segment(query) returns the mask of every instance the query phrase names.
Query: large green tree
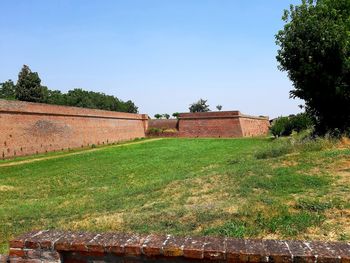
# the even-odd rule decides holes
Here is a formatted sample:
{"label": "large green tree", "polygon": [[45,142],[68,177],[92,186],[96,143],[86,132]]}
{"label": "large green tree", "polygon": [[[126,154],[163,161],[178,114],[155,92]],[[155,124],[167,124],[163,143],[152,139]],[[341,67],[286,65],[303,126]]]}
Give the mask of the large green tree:
{"label": "large green tree", "polygon": [[278,32],[276,36],[277,43],[280,47],[277,57],[281,70],[286,71],[294,86],[294,89],[290,91],[290,97],[304,99],[307,112],[313,117],[316,125],[316,131],[321,134],[331,131],[338,130],[343,132],[349,129],[350,125],[350,7],[350,0],[303,0],[301,4],[297,6],[291,6],[289,10],[286,10],[283,19],[285,23],[284,29]]}
{"label": "large green tree", "polygon": [[15,91],[16,99],[23,101],[38,102],[45,102],[47,98],[47,88],[42,86],[41,85],[41,80],[37,72],[32,72],[28,66],[24,65],[19,73]]}

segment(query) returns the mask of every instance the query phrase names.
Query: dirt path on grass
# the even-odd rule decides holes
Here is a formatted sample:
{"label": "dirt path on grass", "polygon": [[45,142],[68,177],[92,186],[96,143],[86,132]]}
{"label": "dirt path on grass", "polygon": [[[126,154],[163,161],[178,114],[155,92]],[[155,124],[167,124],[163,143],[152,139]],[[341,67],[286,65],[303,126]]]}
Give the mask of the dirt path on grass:
{"label": "dirt path on grass", "polygon": [[109,148],[120,147],[132,145],[141,144],[161,140],[164,138],[156,138],[154,139],[150,139],[142,141],[126,143],[117,145],[112,145],[99,148],[96,148],[84,150],[76,152],[68,153],[54,156],[42,157],[31,159],[19,161],[15,161],[7,163],[0,164],[0,167],[6,167],[13,166],[30,163],[46,160],[55,159],[70,156],[83,154],[102,150]]}

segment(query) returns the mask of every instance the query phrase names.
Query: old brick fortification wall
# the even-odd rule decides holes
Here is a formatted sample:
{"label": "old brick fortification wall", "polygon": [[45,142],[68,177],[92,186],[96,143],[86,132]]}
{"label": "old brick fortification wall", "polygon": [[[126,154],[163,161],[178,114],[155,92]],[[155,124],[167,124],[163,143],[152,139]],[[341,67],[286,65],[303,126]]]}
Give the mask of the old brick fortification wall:
{"label": "old brick fortification wall", "polygon": [[52,263],[57,262],[119,262],[123,263],[159,262],[178,262],[204,262],[273,262],[277,263],[288,262],[319,262],[350,263],[350,244],[337,242],[320,242],[265,240],[250,240],[208,237],[176,237],[169,235],[139,235],[116,233],[99,234],[95,233],[81,233],[54,231],[38,231],[29,233],[15,239],[10,242],[9,262],[48,262]]}
{"label": "old brick fortification wall", "polygon": [[0,158],[8,158],[16,156],[20,156],[72,148],[84,147],[92,145],[105,144],[145,137],[145,131],[147,130],[148,120],[147,115],[141,114],[135,114],[106,111],[44,104],[13,101],[0,100]]}
{"label": "old brick fortification wall", "polygon": [[180,137],[239,137],[260,136],[268,134],[269,125],[269,121],[268,117],[258,117],[241,114],[239,111],[222,111],[220,112],[190,113],[181,113],[179,116],[179,122],[178,124]]}
{"label": "old brick fortification wall", "polygon": [[176,130],[177,129],[178,121],[177,119],[150,119],[149,122],[149,129],[153,128],[162,129],[172,129]]}
{"label": "old brick fortification wall", "polygon": [[258,136],[265,135],[268,133],[270,125],[268,117],[258,117],[245,115],[241,115],[239,118],[243,136],[244,137]]}

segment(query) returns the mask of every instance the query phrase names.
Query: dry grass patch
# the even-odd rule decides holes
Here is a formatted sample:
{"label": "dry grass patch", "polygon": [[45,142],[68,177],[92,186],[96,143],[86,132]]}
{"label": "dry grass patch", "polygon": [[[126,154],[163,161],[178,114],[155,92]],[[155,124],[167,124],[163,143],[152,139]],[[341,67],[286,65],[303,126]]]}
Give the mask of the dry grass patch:
{"label": "dry grass patch", "polygon": [[14,191],[16,188],[12,186],[6,185],[0,185],[0,192]]}
{"label": "dry grass patch", "polygon": [[96,214],[86,215],[83,219],[77,220],[74,221],[67,224],[62,223],[65,229],[69,230],[90,229],[104,231],[108,230],[109,231],[119,231],[124,229],[124,213],[120,212],[119,213],[117,212],[118,213],[102,214]]}

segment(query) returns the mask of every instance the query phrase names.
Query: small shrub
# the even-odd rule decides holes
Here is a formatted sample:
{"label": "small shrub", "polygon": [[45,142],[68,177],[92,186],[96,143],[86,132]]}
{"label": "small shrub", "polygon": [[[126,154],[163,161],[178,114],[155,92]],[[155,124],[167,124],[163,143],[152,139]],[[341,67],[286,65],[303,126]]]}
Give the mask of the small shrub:
{"label": "small shrub", "polygon": [[290,143],[289,141],[281,141],[279,142],[274,142],[271,144],[266,148],[262,149],[257,152],[256,151],[255,157],[258,159],[263,159],[274,158],[282,156],[290,153],[294,151],[293,147]]}
{"label": "small shrub", "polygon": [[152,134],[150,135],[155,134],[159,134],[163,132],[163,130],[159,128],[155,128],[153,127],[148,130],[148,134]]}
{"label": "small shrub", "polygon": [[306,152],[316,151],[320,151],[326,149],[332,148],[334,146],[335,142],[335,141],[329,139],[323,138],[318,138],[314,139],[311,139],[303,141],[298,143],[299,145],[300,150]]}
{"label": "small shrub", "polygon": [[277,139],[272,142],[265,148],[258,150],[255,154],[255,158],[260,159],[276,158],[281,156],[295,152],[306,152],[319,151],[332,148],[338,143],[338,140],[331,138],[322,138],[320,137],[314,138],[310,136],[306,133],[301,136],[298,134],[289,138],[281,138]]}

